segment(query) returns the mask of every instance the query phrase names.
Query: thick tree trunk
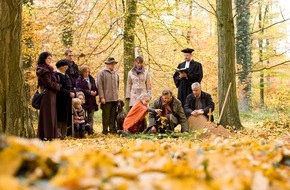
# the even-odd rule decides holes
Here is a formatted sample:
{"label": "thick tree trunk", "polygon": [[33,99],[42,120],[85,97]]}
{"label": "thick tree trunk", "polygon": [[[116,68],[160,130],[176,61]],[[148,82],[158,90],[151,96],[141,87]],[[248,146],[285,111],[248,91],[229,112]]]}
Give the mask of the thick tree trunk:
{"label": "thick tree trunk", "polygon": [[[135,56],[135,45],[134,41],[135,37],[135,28],[136,18],[137,4],[137,0],[126,0],[125,16],[124,31],[124,80],[124,97],[126,97],[126,88],[128,73],[132,67]],[[126,101],[125,109],[128,110],[129,106],[128,102]]]}
{"label": "thick tree trunk", "polygon": [[236,86],[235,65],[235,50],[234,27],[232,11],[232,0],[216,0],[217,7],[218,27],[218,75],[219,83],[218,87],[220,111],[230,82],[232,82],[232,86],[231,90],[229,94],[228,100],[224,110],[223,116],[220,123],[224,126],[230,125],[231,126],[235,126],[236,130],[242,128],[240,120],[238,107],[237,100]]}
{"label": "thick tree trunk", "polygon": [[251,0],[235,0],[236,6],[237,15],[236,20],[237,31],[236,46],[236,56],[237,64],[241,65],[241,68],[242,72],[239,76],[240,95],[239,104],[239,108],[242,110],[246,111],[250,109],[251,103],[251,73],[249,72],[251,69],[252,64],[251,53],[251,49],[250,28],[250,12],[249,1]]}
{"label": "thick tree trunk", "polygon": [[0,29],[1,27],[0,36],[0,67],[2,70],[0,77],[0,87],[1,91],[0,96],[0,132],[9,135],[14,135],[24,137],[34,137],[34,131],[32,126],[30,110],[29,111],[23,75],[23,65],[21,61],[21,30],[22,8],[22,0],[2,0],[0,3]]}

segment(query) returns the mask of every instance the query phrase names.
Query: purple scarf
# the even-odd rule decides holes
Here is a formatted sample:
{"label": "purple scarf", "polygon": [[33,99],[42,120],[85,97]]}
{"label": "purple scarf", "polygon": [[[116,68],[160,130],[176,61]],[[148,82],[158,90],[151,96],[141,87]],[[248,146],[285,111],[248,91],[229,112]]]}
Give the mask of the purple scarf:
{"label": "purple scarf", "polygon": [[139,70],[135,65],[134,67],[135,72],[136,70],[137,75],[138,75],[144,71],[144,67],[142,66]]}

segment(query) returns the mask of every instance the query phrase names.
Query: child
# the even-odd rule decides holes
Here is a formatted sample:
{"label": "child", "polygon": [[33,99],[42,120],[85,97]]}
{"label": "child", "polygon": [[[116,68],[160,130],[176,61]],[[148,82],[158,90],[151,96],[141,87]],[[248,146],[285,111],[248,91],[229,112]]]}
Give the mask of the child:
{"label": "child", "polygon": [[75,133],[75,137],[78,138],[84,138],[85,136],[85,124],[86,126],[85,117],[85,112],[83,108],[82,107],[81,103],[82,103],[80,99],[79,98],[75,98],[72,100],[73,108],[73,118]]}
{"label": "child", "polygon": [[[89,135],[95,134],[94,133],[94,131],[92,126],[91,126],[87,123],[87,119],[85,118],[86,123],[85,128],[85,132]],[[76,95],[78,99],[82,100],[81,101],[81,105],[83,105],[85,102],[85,96],[83,92],[81,91],[75,93],[78,95]]]}

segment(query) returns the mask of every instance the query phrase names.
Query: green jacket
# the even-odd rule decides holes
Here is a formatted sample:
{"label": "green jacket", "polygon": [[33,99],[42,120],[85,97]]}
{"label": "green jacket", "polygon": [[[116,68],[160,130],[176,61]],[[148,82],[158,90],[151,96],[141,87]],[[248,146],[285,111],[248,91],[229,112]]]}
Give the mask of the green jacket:
{"label": "green jacket", "polygon": [[[178,120],[179,124],[181,124],[182,131],[188,131],[188,125],[186,116],[183,109],[182,104],[178,99],[173,96],[172,98],[172,102],[170,106],[171,106],[173,116],[175,116]],[[149,113],[149,128],[156,125],[156,122],[157,116],[155,112],[151,112],[153,113]],[[162,96],[159,97],[159,98],[154,101],[153,109],[162,109],[162,100],[161,102]]]}

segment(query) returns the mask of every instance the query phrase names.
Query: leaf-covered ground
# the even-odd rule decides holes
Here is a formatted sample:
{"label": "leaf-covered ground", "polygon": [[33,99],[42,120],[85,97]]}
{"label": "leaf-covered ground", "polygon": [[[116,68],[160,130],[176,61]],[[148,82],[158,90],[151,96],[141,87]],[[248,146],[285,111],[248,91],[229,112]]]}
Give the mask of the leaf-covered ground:
{"label": "leaf-covered ground", "polygon": [[230,190],[243,189],[264,190],[271,189],[275,190],[282,189],[290,189],[290,134],[288,121],[274,122],[266,121],[233,134],[230,138],[223,138],[215,136],[203,139],[196,133],[191,134],[155,135],[138,135],[130,137],[122,137],[110,135],[106,136],[98,134],[84,139],[74,139],[58,140],[50,142],[42,142],[36,139],[29,140],[12,137],[0,137],[0,189],[130,189],[135,190],[143,189],[147,190],[156,189],[219,189]]}

